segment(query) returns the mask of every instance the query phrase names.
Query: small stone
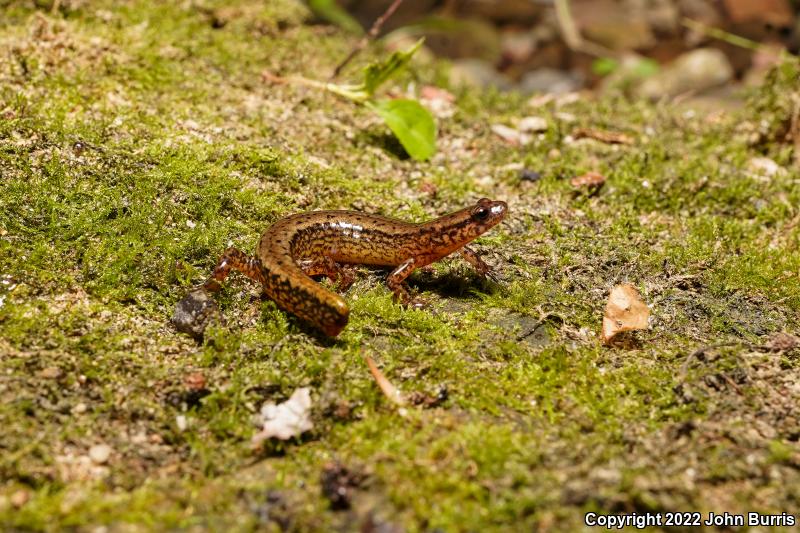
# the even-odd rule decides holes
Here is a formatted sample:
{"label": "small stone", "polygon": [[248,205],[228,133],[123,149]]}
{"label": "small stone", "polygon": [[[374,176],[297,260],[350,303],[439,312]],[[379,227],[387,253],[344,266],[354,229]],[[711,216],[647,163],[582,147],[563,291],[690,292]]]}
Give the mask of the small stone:
{"label": "small stone", "polygon": [[501,49],[503,60],[510,63],[522,63],[528,60],[534,54],[537,44],[535,35],[529,31],[515,31],[505,31],[500,35]]}
{"label": "small stone", "polygon": [[47,379],[55,379],[59,378],[62,374],[61,369],[57,367],[48,367],[39,372],[39,377]]}
{"label": "small stone", "polygon": [[522,78],[519,85],[520,90],[525,93],[540,93],[563,94],[573,92],[581,88],[583,83],[582,76],[577,73],[572,73],[550,68],[542,68],[526,73]]}
{"label": "small stone", "polygon": [[571,185],[576,188],[582,188],[595,189],[600,187],[606,182],[606,177],[599,173],[591,171],[579,176],[573,177],[570,181]]}
{"label": "small stone", "polygon": [[187,219],[186,222],[186,226],[191,229],[193,229],[196,227],[196,223],[193,221],[189,219]]}
{"label": "small stone", "polygon": [[10,502],[15,508],[19,508],[26,504],[30,498],[30,492],[24,489],[16,490],[10,497]]}
{"label": "small stone", "polygon": [[765,347],[768,351],[775,352],[788,352],[800,347],[800,338],[794,336],[783,332],[779,332],[771,336],[765,345]]}
{"label": "small stone", "polygon": [[459,6],[459,10],[462,16],[467,15],[473,17],[485,18],[496,23],[510,23],[522,25],[531,24],[542,17],[542,13],[546,8],[545,3],[528,0],[464,0],[455,4]]}
{"label": "small stone", "polygon": [[655,100],[665,96],[672,97],[691,91],[700,92],[723,84],[731,80],[733,76],[733,68],[724,53],[720,50],[708,48],[698,48],[680,56],[661,71],[643,81],[636,91],[639,96]]}
{"label": "small stone", "polygon": [[767,177],[773,177],[773,176],[785,174],[786,170],[771,159],[766,157],[755,157],[748,161],[747,166],[750,171],[756,174]]}
{"label": "small stone", "polygon": [[176,416],[176,425],[179,431],[182,432],[186,430],[188,426],[188,422],[186,416],[184,415],[180,415]]}
{"label": "small stone", "polygon": [[198,371],[187,374],[184,378],[184,383],[187,389],[192,390],[202,390],[206,388],[206,378],[203,373]]}
{"label": "small stone", "polygon": [[540,172],[529,169],[522,169],[520,172],[520,181],[534,182],[539,181],[542,177]]}
{"label": "small stone", "polygon": [[431,196],[435,196],[438,190],[438,188],[435,184],[431,182],[426,181],[419,184],[419,190],[422,192],[427,194]]}
{"label": "small stone", "polygon": [[671,0],[655,0],[646,12],[646,17],[651,28],[659,34],[666,35],[672,35],[676,33],[679,27],[680,13],[677,5]]}
{"label": "small stone", "polygon": [[213,298],[204,289],[196,289],[186,294],[184,298],[177,303],[172,319],[172,322],[175,326],[177,330],[190,335],[198,340],[202,339],[205,329],[214,321],[219,320],[220,316],[217,304]]}
{"label": "small stone", "polygon": [[112,452],[112,448],[105,444],[99,444],[91,447],[89,451],[89,458],[96,464],[103,464],[107,462]]}
{"label": "small stone", "polygon": [[443,89],[429,85],[421,87],[420,94],[420,102],[424,105],[438,118],[444,119],[449,118],[454,115],[456,109],[454,104],[455,100],[455,96]]}
{"label": "small stone", "polygon": [[494,87],[500,90],[508,90],[511,86],[511,82],[494,68],[489,62],[478,59],[464,59],[455,61],[454,60],[450,73],[451,84],[471,87],[484,88]]}
{"label": "small stone", "polygon": [[724,0],[723,3],[728,14],[733,22],[738,24],[752,22],[759,22],[765,24],[769,24],[775,27],[789,27],[795,23],[795,15],[789,0]]}
{"label": "small stone", "polygon": [[530,133],[531,132],[542,132],[548,130],[548,125],[547,120],[541,117],[533,116],[529,116],[521,119],[518,125],[518,129],[522,132]]}
{"label": "small stone", "polygon": [[[577,26],[583,29],[582,33],[588,40],[602,45],[613,50],[645,49],[654,45],[655,39],[647,15],[647,10],[628,5],[624,8],[614,0],[573,0],[572,10]],[[647,1],[648,10],[653,8],[653,1]],[[632,4],[632,1],[624,4]]]}
{"label": "small stone", "polygon": [[500,124],[491,125],[491,131],[508,143],[514,145],[526,145],[530,143],[532,139],[530,135],[523,133],[516,129]]}
{"label": "small stone", "polygon": [[85,403],[78,403],[73,407],[72,412],[75,414],[82,414],[86,412],[87,411],[87,407]]}

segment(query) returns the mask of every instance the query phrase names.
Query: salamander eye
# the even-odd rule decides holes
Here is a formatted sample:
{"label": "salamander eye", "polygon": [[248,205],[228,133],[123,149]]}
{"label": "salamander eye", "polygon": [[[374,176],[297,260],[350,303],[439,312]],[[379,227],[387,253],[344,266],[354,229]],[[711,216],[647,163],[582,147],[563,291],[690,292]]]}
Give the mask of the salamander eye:
{"label": "salamander eye", "polygon": [[489,216],[490,212],[489,208],[485,207],[479,207],[474,210],[472,214],[473,218],[479,221],[485,221]]}

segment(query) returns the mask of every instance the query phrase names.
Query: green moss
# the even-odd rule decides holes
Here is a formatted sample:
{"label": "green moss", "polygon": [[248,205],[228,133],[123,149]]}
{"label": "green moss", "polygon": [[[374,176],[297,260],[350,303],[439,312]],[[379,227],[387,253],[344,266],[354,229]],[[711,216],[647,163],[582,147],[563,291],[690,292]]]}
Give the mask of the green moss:
{"label": "green moss", "polygon": [[[353,39],[326,27],[306,25],[309,15],[298,3],[281,1],[195,4],[64,3],[58,17],[15,2],[0,23],[0,46],[13,60],[0,65],[0,422],[0,523],[7,528],[42,530],[74,527],[326,530],[389,522],[415,530],[489,530],[582,527],[583,511],[710,508],[731,512],[797,506],[796,429],[782,410],[797,370],[795,354],[756,351],[775,331],[797,332],[800,308],[799,193],[791,144],[781,135],[798,66],[787,60],[741,114],[707,120],[667,107],[607,98],[531,110],[522,96],[457,90],[456,116],[439,122],[441,153],[427,164],[401,159],[368,113],[327,94],[263,81],[262,71],[324,78],[348,51]],[[250,251],[266,225],[293,211],[349,207],[419,221],[462,207],[484,195],[509,200],[510,218],[473,245],[498,269],[500,283],[481,281],[459,258],[438,263],[433,273],[414,273],[410,285],[432,304],[425,310],[407,310],[394,303],[380,272],[362,268],[347,297],[352,320],[337,340],[322,339],[296,318],[259,299],[258,286],[234,274],[216,297],[225,322],[208,330],[202,344],[176,332],[169,323],[176,301],[209,274],[222,251],[231,244]],[[302,385],[313,388],[315,430],[299,439],[252,448],[253,418],[265,401],[283,401]],[[598,341],[607,291],[621,281],[636,284],[652,309],[651,328],[609,348]],[[334,459],[364,475],[348,511],[335,511],[323,495],[322,470]],[[408,406],[402,415],[378,390],[363,361],[368,354],[404,393],[429,400],[448,391],[437,407]],[[507,146],[486,125],[512,122],[533,112],[548,120],[548,130],[526,147]],[[569,138],[577,126],[623,131],[637,140],[634,145],[611,146]],[[446,81],[447,65],[420,60],[399,86]],[[586,171],[600,171],[608,181],[596,195],[576,193],[568,180]],[[750,159],[767,154],[786,170],[765,178],[748,167]],[[521,183],[510,164],[519,163],[544,175],[538,183]],[[87,451],[102,442],[113,449],[107,464],[91,464]],[[757,464],[780,470],[780,477],[755,475]],[[753,437],[748,427],[775,427]],[[382,55],[379,45],[358,60]]]}

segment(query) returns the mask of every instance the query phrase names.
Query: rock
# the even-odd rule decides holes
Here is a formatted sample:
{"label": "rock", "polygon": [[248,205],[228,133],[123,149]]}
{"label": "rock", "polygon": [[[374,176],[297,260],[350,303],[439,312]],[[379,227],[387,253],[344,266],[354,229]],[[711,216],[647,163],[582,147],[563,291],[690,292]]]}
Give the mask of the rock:
{"label": "rock", "polygon": [[201,340],[206,327],[220,317],[217,304],[207,291],[200,289],[196,289],[186,294],[186,296],[176,304],[175,311],[172,318],[172,322],[175,326],[177,330],[190,335],[196,339]]}
{"label": "rock", "polygon": [[548,125],[547,120],[541,117],[532,116],[522,118],[518,125],[518,130],[525,133],[536,132],[542,132],[548,130]]}
{"label": "rock", "polygon": [[671,0],[654,0],[646,11],[646,15],[648,22],[652,29],[659,34],[666,35],[673,35],[678,33],[680,14],[676,4]]}
{"label": "rock", "polygon": [[517,313],[502,313],[498,312],[491,315],[488,319],[488,323],[498,327],[498,333],[505,339],[514,339],[519,343],[523,343],[532,348],[543,348],[552,343],[547,323],[534,317]]}
{"label": "rock", "polygon": [[771,70],[781,63],[785,50],[782,45],[773,43],[761,43],[760,48],[752,53],[750,67],[743,77],[743,83],[748,86],[755,87],[762,85],[765,81],[767,76]]}
{"label": "rock", "polygon": [[463,16],[469,16],[485,18],[495,23],[511,23],[521,25],[527,25],[536,21],[547,7],[542,3],[529,0],[462,0],[459,4],[459,13]]}
{"label": "rock", "polygon": [[639,7],[628,5],[624,7],[614,0],[572,0],[571,5],[571,10],[578,26],[588,40],[605,46],[613,50],[628,50],[648,48],[655,43],[655,38],[651,30],[647,17],[647,10]]}
{"label": "rock", "polygon": [[537,182],[542,178],[542,174],[537,171],[525,168],[522,168],[519,173],[519,177],[521,181],[533,182]]}
{"label": "rock", "polygon": [[652,60],[637,54],[629,53],[624,53],[617,60],[616,68],[611,73],[604,77],[599,86],[601,92],[606,93],[618,90],[627,91],[641,83],[647,78],[658,73],[659,69],[659,64]]}
{"label": "rock", "polygon": [[19,508],[25,505],[29,501],[30,497],[30,492],[24,489],[16,490],[10,497],[10,502],[15,508]]}
{"label": "rock", "polygon": [[580,89],[583,83],[582,76],[577,73],[572,73],[550,68],[541,68],[525,74],[522,78],[519,84],[519,89],[525,93],[532,93],[537,92],[557,94],[566,94]]}
{"label": "rock", "polygon": [[425,46],[440,56],[456,59],[478,58],[494,64],[501,58],[501,43],[500,34],[497,28],[482,19],[468,18],[470,19],[448,19],[446,24],[434,21],[421,21],[418,25],[421,35],[425,37]]}
{"label": "rock", "polygon": [[495,124],[491,126],[491,131],[508,143],[512,145],[518,146],[522,145],[523,146],[528,144],[532,141],[532,137],[530,135],[523,133],[516,129],[500,124]]}
{"label": "rock", "polygon": [[[432,0],[406,0],[399,5],[396,11],[386,22],[384,26],[384,31],[390,31],[395,28],[399,28],[419,19],[432,10],[436,2]],[[349,9],[352,14],[364,28],[370,28],[376,19],[384,13],[391,2],[390,0],[384,0],[350,1],[339,2],[345,9]]]}
{"label": "rock", "polygon": [[455,100],[455,96],[443,89],[434,86],[426,85],[421,88],[420,93],[420,102],[432,112],[438,119],[446,119],[453,116],[456,109],[454,104]]}
{"label": "rock", "polygon": [[699,48],[682,55],[658,73],[645,80],[635,91],[638,96],[653,99],[657,99],[665,96],[672,97],[691,91],[700,92],[723,84],[729,81],[733,75],[733,70],[725,54],[719,50],[708,48]]}
{"label": "rock", "polygon": [[782,176],[787,174],[787,171],[773,160],[766,157],[756,157],[749,160],[747,164],[747,168],[752,174],[769,178],[778,175]]}
{"label": "rock", "polygon": [[770,337],[765,346],[768,351],[775,352],[788,352],[800,347],[800,338],[794,336],[783,332],[779,332],[770,336]]}
{"label": "rock", "polygon": [[463,59],[454,61],[450,73],[450,80],[453,85],[458,85],[479,88],[487,88],[492,87],[502,90],[507,90],[511,88],[511,82],[494,68],[490,63],[479,59]]}
{"label": "rock", "polygon": [[530,31],[503,31],[500,36],[501,55],[504,63],[522,63],[526,61],[536,52],[537,40],[534,34]]}
{"label": "rock", "polygon": [[678,9],[682,15],[707,25],[718,26],[722,24],[722,16],[716,6],[716,2],[689,0],[678,0],[677,5]]}
{"label": "rock", "polygon": [[791,6],[789,0],[724,0],[723,4],[728,15],[733,23],[754,22],[752,21],[769,24],[779,27],[789,27],[794,23],[795,17]]}
{"label": "rock", "polygon": [[89,451],[89,457],[93,463],[98,464],[105,464],[108,460],[112,452],[111,447],[105,444],[99,444],[91,447]]}
{"label": "rock", "polygon": [[62,376],[62,372],[60,368],[56,367],[47,367],[39,372],[39,377],[46,379],[56,379]]}

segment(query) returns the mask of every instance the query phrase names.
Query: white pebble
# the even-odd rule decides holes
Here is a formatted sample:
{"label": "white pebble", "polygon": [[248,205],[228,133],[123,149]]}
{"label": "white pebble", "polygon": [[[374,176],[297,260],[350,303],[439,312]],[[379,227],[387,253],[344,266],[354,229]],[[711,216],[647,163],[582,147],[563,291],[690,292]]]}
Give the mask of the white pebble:
{"label": "white pebble", "polygon": [[89,451],[89,456],[92,461],[97,464],[103,464],[107,462],[110,456],[112,451],[111,447],[105,444],[99,444],[91,447]]}

